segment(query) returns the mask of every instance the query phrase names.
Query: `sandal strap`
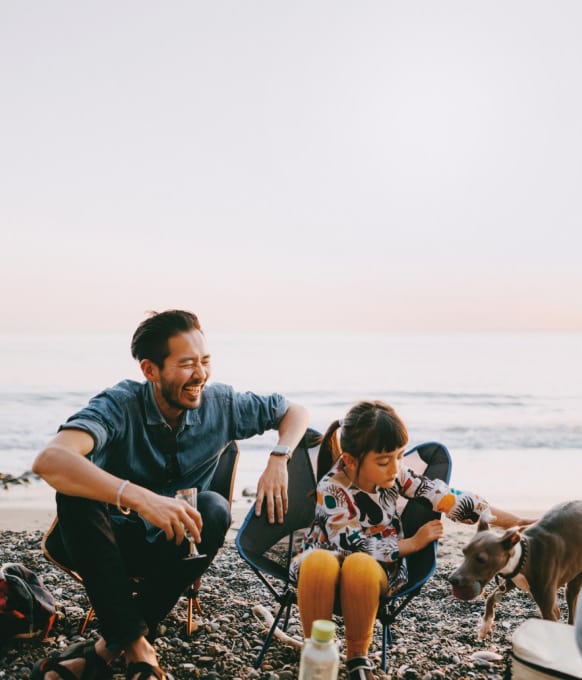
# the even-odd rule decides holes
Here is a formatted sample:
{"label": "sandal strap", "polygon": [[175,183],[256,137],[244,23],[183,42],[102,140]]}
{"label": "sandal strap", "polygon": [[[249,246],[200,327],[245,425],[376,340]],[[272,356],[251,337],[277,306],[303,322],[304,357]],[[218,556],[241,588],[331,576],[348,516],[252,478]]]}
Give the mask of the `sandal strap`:
{"label": "sandal strap", "polygon": [[159,680],[173,680],[173,678],[170,674],[166,673],[158,666],[154,666],[146,662],[140,661],[131,663],[127,666],[126,675],[126,680],[133,680],[137,673],[139,674],[136,680],[148,680],[153,676]]}
{"label": "sandal strap", "polygon": [[96,652],[94,643],[91,648],[87,650],[85,657],[85,666],[81,676],[80,680],[103,680],[114,677],[110,667],[104,659]]}
{"label": "sandal strap", "polygon": [[[96,653],[94,641],[82,641],[69,646],[61,653],[41,660],[36,663],[33,669],[31,680],[43,680],[46,673],[50,671],[58,673],[62,680],[102,680],[112,677],[111,669],[105,660]],[[67,667],[62,665],[63,661],[75,660],[73,659],[83,659],[85,663],[80,679],[74,674]]]}
{"label": "sandal strap", "polygon": [[92,651],[95,649],[95,642],[91,640],[86,640],[72,644],[67,647],[59,654],[54,657],[60,660],[67,660],[83,658]]}

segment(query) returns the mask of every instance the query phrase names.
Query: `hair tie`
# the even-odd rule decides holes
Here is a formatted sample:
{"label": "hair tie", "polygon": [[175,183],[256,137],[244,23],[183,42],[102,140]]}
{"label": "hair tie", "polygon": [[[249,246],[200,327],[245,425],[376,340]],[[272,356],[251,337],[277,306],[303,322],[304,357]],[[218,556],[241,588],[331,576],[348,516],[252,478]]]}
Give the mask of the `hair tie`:
{"label": "hair tie", "polygon": [[336,430],[336,435],[338,444],[341,450],[341,440],[343,423],[343,419],[338,419],[338,427]]}

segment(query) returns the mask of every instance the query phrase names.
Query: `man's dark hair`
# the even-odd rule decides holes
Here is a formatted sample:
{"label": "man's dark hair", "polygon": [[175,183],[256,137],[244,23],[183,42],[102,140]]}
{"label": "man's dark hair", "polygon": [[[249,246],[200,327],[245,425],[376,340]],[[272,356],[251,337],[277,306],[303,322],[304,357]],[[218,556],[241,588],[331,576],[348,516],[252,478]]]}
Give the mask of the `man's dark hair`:
{"label": "man's dark hair", "polygon": [[165,359],[169,355],[168,340],[181,333],[193,330],[202,331],[199,321],[196,315],[191,312],[180,310],[168,310],[160,313],[151,312],[149,317],[140,324],[134,333],[131,344],[131,354],[136,360],[149,359],[161,369]]}

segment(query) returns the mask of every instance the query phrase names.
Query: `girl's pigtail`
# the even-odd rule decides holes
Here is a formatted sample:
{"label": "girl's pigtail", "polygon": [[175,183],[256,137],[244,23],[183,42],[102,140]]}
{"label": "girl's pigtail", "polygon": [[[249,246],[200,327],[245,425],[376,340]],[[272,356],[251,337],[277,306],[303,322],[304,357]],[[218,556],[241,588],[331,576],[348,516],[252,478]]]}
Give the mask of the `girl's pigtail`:
{"label": "girl's pigtail", "polygon": [[340,426],[340,421],[335,419],[329,427],[322,439],[319,450],[317,460],[317,481],[319,481],[331,468],[335,463],[342,453],[335,434]]}

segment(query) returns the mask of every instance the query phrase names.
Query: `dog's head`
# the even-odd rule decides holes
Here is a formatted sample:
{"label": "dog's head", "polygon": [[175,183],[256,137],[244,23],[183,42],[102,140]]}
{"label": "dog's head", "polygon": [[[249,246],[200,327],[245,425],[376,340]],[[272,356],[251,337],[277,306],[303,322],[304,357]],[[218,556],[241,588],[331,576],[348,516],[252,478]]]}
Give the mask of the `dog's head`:
{"label": "dog's head", "polygon": [[472,600],[479,596],[488,582],[504,568],[513,553],[514,546],[520,541],[521,536],[520,531],[517,527],[506,530],[504,534],[499,535],[489,530],[489,526],[486,520],[480,520],[477,531],[469,543],[463,548],[464,560],[449,578],[452,588],[452,594],[456,597],[463,600]]}

